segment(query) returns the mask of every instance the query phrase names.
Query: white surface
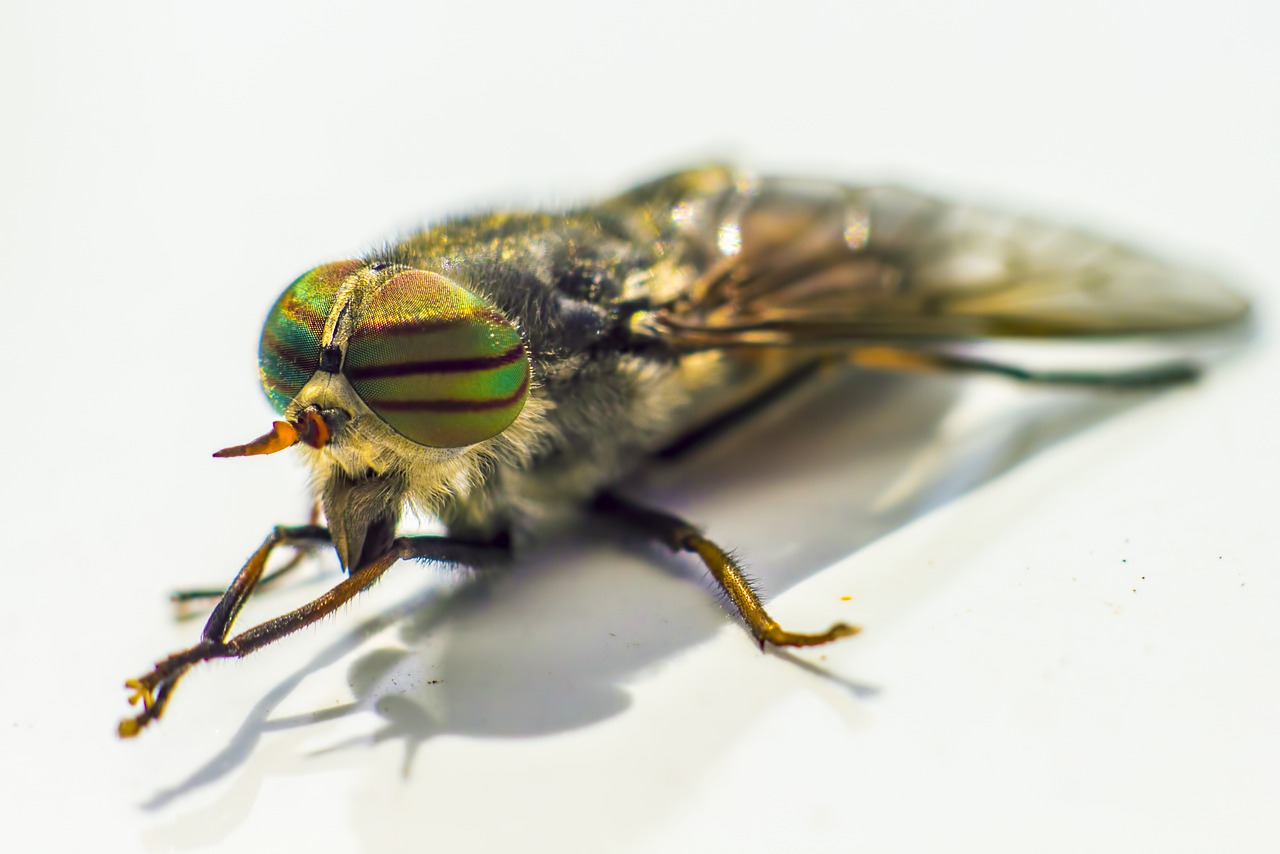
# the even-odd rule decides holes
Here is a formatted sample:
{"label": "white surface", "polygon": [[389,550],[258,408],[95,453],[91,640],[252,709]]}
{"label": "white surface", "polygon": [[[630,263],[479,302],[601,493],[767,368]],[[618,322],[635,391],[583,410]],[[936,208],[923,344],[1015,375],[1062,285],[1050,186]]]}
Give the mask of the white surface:
{"label": "white surface", "polygon": [[[0,598],[0,791],[7,850],[1056,851],[1274,851],[1280,782],[1280,588],[1275,510],[1277,206],[1280,201],[1280,22],[1272,4],[1065,3],[902,4],[686,4],[654,0],[622,11],[588,3],[488,4],[33,4],[7,9],[0,29],[2,290],[7,397],[2,514],[6,590]],[[862,637],[794,657],[759,654],[690,566],[592,541],[553,543],[489,590],[460,595],[455,582],[406,565],[335,619],[243,662],[209,665],[185,680],[165,720],[134,743],[114,740],[126,678],[196,637],[199,624],[171,622],[164,595],[176,585],[227,581],[272,524],[304,516],[303,476],[292,460],[211,461],[209,451],[257,435],[271,417],[253,373],[259,322],[280,288],[307,266],[352,253],[424,217],[488,202],[555,202],[592,196],[705,155],[731,156],[767,170],[900,180],[966,198],[1000,199],[1121,233],[1227,271],[1260,299],[1264,334],[1255,350],[1198,386],[1138,403],[922,378],[860,377],[791,418],[767,420],[644,489],[746,555],[784,625],[816,629],[839,617],[863,624]],[[246,609],[244,626],[317,594],[334,579],[331,559],[311,577]]]}

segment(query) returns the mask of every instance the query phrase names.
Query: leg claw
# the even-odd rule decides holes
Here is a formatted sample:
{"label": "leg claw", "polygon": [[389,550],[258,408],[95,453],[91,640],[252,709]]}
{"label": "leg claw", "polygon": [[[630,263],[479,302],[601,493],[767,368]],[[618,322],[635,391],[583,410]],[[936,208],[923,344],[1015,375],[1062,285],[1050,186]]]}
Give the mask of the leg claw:
{"label": "leg claw", "polygon": [[154,695],[151,689],[147,686],[139,679],[130,679],[125,682],[125,687],[133,690],[128,699],[129,705],[137,705],[141,700],[144,710],[150,710],[154,704]]}

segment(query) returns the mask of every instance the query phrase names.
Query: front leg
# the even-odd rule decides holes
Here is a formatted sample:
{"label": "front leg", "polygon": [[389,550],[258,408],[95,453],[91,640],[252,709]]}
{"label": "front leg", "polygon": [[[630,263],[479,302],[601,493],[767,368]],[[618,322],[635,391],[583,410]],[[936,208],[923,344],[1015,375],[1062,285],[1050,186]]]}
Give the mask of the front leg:
{"label": "front leg", "polygon": [[728,597],[762,648],[768,643],[777,646],[810,646],[822,644],[857,633],[860,628],[837,622],[819,635],[786,631],[765,611],[757,594],[735,560],[722,548],[704,537],[699,530],[675,516],[636,505],[619,497],[605,493],[596,499],[594,509],[638,532],[664,543],[674,551],[688,551],[696,554]]}
{"label": "front leg", "polygon": [[[272,586],[302,564],[304,560],[317,548],[331,542],[328,532],[320,525],[321,505],[318,500],[313,502],[306,525],[288,529],[297,532],[314,529],[322,534],[314,539],[294,538],[287,543],[296,549],[294,555],[286,562],[271,572],[263,574],[254,587],[255,592],[263,591]],[[199,612],[193,605],[202,600],[219,600],[226,594],[220,589],[188,588],[174,591],[169,598],[174,605],[177,620],[185,620],[198,616]]]}
{"label": "front leg", "polygon": [[121,738],[136,736],[144,727],[161,716],[179,680],[197,663],[220,658],[241,658],[327,616],[373,583],[396,562],[402,559],[420,559],[471,567],[482,567],[509,560],[510,546],[506,539],[491,543],[478,543],[446,537],[409,537],[396,539],[388,552],[351,573],[349,577],[315,600],[293,611],[228,638],[232,623],[262,576],[267,559],[276,546],[301,540],[328,539],[328,530],[308,526],[300,528],[276,528],[251,557],[211,614],[199,643],[158,663],[150,673],[125,683],[134,693],[129,700],[133,703],[142,702],[143,710],[136,716],[122,720],[117,728]]}

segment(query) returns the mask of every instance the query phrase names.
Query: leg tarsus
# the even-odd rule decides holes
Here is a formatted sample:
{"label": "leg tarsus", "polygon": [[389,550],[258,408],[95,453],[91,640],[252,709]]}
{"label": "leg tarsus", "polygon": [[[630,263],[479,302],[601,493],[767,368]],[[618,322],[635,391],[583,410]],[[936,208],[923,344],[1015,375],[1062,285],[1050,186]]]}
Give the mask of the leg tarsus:
{"label": "leg tarsus", "polygon": [[763,650],[768,643],[777,646],[810,646],[822,644],[855,634],[859,628],[839,622],[822,633],[810,634],[791,632],[782,628],[765,610],[758,595],[734,558],[723,549],[703,536],[695,527],[672,515],[636,505],[615,495],[606,493],[597,497],[593,505],[597,511],[624,522],[632,528],[666,544],[674,551],[686,551],[696,554],[727,596]]}
{"label": "leg tarsus", "polygon": [[787,631],[776,625],[767,632],[765,640],[769,643],[776,646],[813,646],[825,644],[842,638],[851,636],[859,633],[861,628],[843,623],[835,623],[825,632],[817,634],[800,634]]}
{"label": "leg tarsus", "polygon": [[140,701],[143,707],[141,712],[133,717],[122,719],[118,725],[117,732],[120,738],[129,738],[138,735],[144,727],[161,716],[179,680],[194,664],[215,658],[228,657],[229,653],[225,644],[202,639],[199,644],[189,649],[171,656],[157,664],[152,672],[140,678],[127,680],[124,687],[135,691],[129,698],[130,705],[136,705]]}

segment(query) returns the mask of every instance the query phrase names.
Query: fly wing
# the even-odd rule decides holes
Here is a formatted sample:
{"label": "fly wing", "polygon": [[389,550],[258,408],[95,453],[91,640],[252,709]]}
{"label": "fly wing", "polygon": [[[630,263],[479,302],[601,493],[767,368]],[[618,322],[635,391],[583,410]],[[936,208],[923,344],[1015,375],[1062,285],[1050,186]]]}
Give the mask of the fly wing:
{"label": "fly wing", "polygon": [[650,320],[657,333],[686,349],[737,346],[848,345],[883,342],[922,347],[991,338],[1110,336],[1201,330],[1231,324],[1247,314],[1248,302],[1211,278],[1094,235],[1027,219],[953,205],[899,189],[849,187],[827,183],[768,179],[752,184],[739,181],[703,205],[701,233],[713,262],[692,286]]}

